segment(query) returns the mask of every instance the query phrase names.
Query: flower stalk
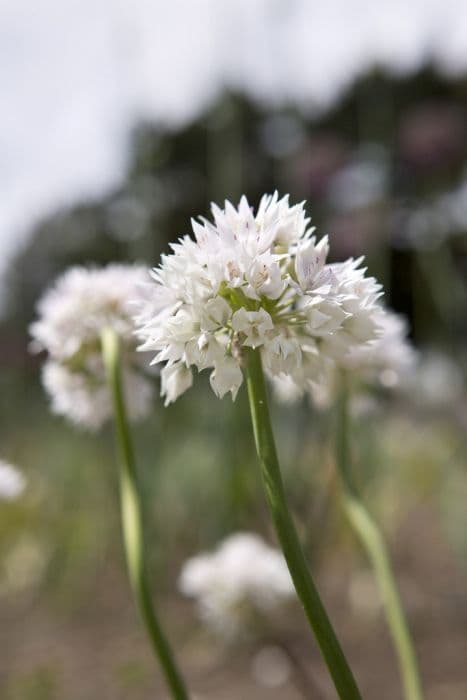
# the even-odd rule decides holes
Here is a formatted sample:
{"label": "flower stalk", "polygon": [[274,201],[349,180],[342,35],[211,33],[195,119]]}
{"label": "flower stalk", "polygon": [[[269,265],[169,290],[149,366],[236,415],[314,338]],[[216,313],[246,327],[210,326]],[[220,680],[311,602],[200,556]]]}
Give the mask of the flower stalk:
{"label": "flower stalk", "polygon": [[135,464],[134,451],[128,424],[121,380],[120,353],[118,334],[111,328],[105,328],[101,334],[102,353],[106,369],[108,382],[112,398],[117,442],[120,460],[120,483],[121,515],[124,545],[130,581],[136,601],[154,652],[159,661],[172,697],[176,700],[188,700],[189,696],[166,637],[156,614],[151,597],[148,581],[144,541],[142,511]]}
{"label": "flower stalk", "polygon": [[386,618],[397,657],[406,700],[422,700],[423,696],[421,683],[416,656],[408,625],[392,568],[389,554],[380,529],[362,501],[353,483],[349,438],[350,434],[348,402],[349,398],[348,380],[345,372],[342,372],[340,394],[338,405],[336,444],[336,461],[342,484],[342,499],[345,513],[358,538],[366,551],[380,590]]}
{"label": "flower stalk", "polygon": [[267,501],[276,530],[295,588],[341,700],[361,700],[361,696],[353,676],[314,583],[303,553],[295,527],[288,509],[271,425],[265,381],[259,349],[248,349],[247,354],[246,369],[248,393],[256,447],[259,459]]}

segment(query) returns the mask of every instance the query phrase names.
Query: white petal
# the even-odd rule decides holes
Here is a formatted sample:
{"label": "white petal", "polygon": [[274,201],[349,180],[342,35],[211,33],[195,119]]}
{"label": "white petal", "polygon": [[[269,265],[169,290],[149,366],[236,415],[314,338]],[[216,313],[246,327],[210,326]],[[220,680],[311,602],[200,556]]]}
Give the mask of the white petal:
{"label": "white petal", "polygon": [[173,402],[191,386],[193,382],[193,376],[191,370],[182,363],[175,363],[177,364],[168,365],[163,369],[161,371],[161,396],[165,396],[165,406]]}
{"label": "white petal", "polygon": [[243,381],[243,374],[237,362],[232,358],[226,357],[223,361],[217,364],[210,376],[210,380],[211,386],[216,395],[221,399],[230,390],[233,400],[235,400],[238,390]]}

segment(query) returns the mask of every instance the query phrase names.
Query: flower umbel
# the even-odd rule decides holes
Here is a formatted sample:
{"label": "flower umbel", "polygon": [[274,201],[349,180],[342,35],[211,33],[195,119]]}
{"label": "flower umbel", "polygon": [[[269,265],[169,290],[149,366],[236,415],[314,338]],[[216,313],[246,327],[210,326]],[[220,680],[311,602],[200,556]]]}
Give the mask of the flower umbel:
{"label": "flower umbel", "polygon": [[294,587],[284,558],[279,551],[270,547],[257,535],[250,533],[237,533],[226,538],[213,553],[199,555],[188,560],[183,567],[179,581],[179,587],[184,594],[197,600],[200,616],[207,624],[224,637],[233,638],[257,631],[259,625],[267,625],[273,614],[278,612],[294,596]]}
{"label": "flower umbel", "polygon": [[100,333],[104,327],[112,327],[120,338],[123,354],[123,381],[129,416],[134,420],[145,416],[149,409],[152,396],[152,387],[148,378],[143,375],[143,357],[137,353],[131,302],[142,299],[148,280],[148,271],[143,266],[112,264],[102,268],[74,267],[65,272],[42,298],[38,305],[39,319],[30,326],[34,350],[46,350],[50,356],[43,369],[43,383],[50,396],[54,412],[67,417],[73,422],[91,430],[98,430],[112,415],[112,405],[101,354]]}
{"label": "flower umbel", "polygon": [[173,401],[191,385],[192,368],[211,370],[211,386],[219,398],[230,392],[234,399],[243,380],[242,365],[244,351],[248,348],[261,348],[264,367],[269,376],[300,376],[303,365],[319,373],[320,358],[339,358],[377,336],[377,325],[374,314],[381,291],[374,278],[367,277],[359,259],[329,265],[326,261],[329,250],[327,236],[317,242],[302,204],[291,206],[287,196],[280,199],[276,194],[263,196],[256,215],[244,196],[236,209],[227,201],[224,210],[212,205],[213,223],[204,219],[192,222],[195,241],[187,235],[172,245],[172,254],[163,256],[160,266],[153,271],[153,287],[141,306],[136,320],[142,341],[141,349],[156,352],[153,363],[166,362],[161,389],[167,404]]}

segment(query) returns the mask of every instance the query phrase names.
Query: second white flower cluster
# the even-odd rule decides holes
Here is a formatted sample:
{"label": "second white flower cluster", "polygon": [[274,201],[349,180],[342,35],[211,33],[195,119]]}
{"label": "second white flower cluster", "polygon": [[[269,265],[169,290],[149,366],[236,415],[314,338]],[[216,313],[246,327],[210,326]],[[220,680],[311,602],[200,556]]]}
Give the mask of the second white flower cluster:
{"label": "second white flower cluster", "polygon": [[148,270],[144,266],[113,264],[103,268],[73,267],[65,272],[42,298],[38,304],[39,319],[32,324],[33,350],[47,350],[49,358],[43,368],[43,383],[52,400],[52,410],[89,430],[98,430],[112,415],[111,399],[107,384],[101,350],[100,335],[103,328],[110,327],[119,335],[124,357],[123,368],[123,380],[129,416],[132,420],[144,417],[149,412],[152,395],[152,384],[143,373],[145,357],[137,352],[137,342],[132,315],[132,304],[143,297],[148,277]]}

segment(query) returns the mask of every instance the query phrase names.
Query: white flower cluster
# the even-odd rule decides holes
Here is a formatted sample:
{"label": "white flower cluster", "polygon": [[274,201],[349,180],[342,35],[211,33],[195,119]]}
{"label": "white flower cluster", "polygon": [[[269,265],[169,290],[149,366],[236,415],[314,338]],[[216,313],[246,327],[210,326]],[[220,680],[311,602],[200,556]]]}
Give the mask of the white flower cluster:
{"label": "white flower cluster", "polygon": [[26,483],[25,477],[23,475],[16,467],[0,459],[0,499],[7,500],[13,500],[21,495],[25,487]]}
{"label": "white flower cluster", "polygon": [[53,411],[90,430],[98,430],[112,415],[111,397],[106,384],[105,370],[100,347],[100,332],[105,327],[111,327],[118,333],[122,346],[123,383],[129,416],[133,420],[144,417],[149,410],[152,396],[152,386],[147,377],[143,375],[143,357],[136,352],[137,343],[132,316],[132,302],[142,300],[149,277],[147,268],[134,265],[111,264],[103,268],[74,267],[65,272],[46,293],[38,304],[39,319],[31,325],[30,331],[34,341],[33,346],[35,350],[46,350],[50,356],[43,369],[43,383],[51,398]]}
{"label": "white flower cluster", "polygon": [[226,638],[233,638],[257,631],[259,626],[264,625],[294,597],[294,587],[284,558],[279,551],[270,547],[257,535],[248,533],[237,533],[226,538],[213,554],[202,554],[188,560],[183,567],[179,581],[179,586],[182,593],[197,600],[200,617],[215,631]]}
{"label": "white flower cluster", "polygon": [[331,264],[326,262],[329,249],[327,237],[317,242],[302,205],[289,206],[288,196],[281,199],[276,194],[263,196],[256,215],[243,196],[237,209],[226,201],[224,210],[212,205],[213,223],[203,219],[192,222],[195,241],[187,235],[172,246],[172,254],[163,256],[161,264],[153,273],[152,295],[145,301],[136,320],[143,343],[140,349],[156,351],[154,363],[165,362],[161,375],[166,404],[172,402],[192,385],[192,368],[211,370],[210,379],[213,390],[221,398],[229,391],[234,399],[243,380],[242,361],[244,348],[260,348],[264,367],[269,377],[284,376],[298,381],[319,374],[323,358],[341,358],[377,336],[376,310],[381,288],[373,278],[366,277],[360,259]]}

